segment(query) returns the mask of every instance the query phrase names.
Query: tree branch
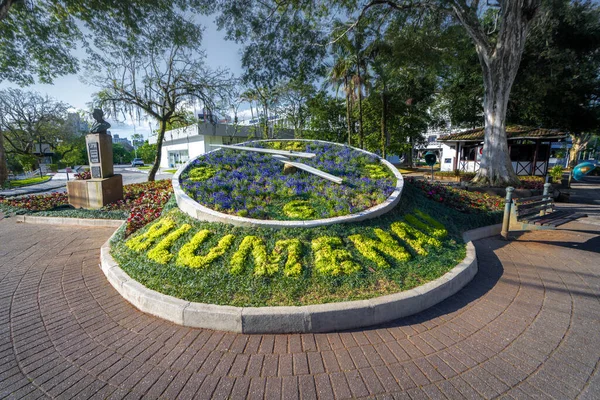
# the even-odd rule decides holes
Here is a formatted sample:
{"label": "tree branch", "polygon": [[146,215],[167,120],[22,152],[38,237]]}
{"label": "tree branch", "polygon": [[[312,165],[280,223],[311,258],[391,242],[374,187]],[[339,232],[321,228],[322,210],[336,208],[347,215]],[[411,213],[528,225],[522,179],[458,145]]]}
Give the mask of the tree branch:
{"label": "tree branch", "polygon": [[357,26],[370,8],[377,6],[388,6],[391,10],[399,11],[417,8],[428,8],[432,9],[436,8],[439,9],[439,7],[430,2],[426,1],[414,3],[411,2],[407,3],[398,3],[392,0],[373,0],[365,5],[361,11],[355,22],[350,25],[342,34],[335,39],[329,42],[330,45],[338,41]]}
{"label": "tree branch", "polygon": [[[462,0],[456,0],[451,2],[451,6],[455,15],[459,21],[464,27],[469,35],[472,39],[477,47],[481,49],[481,54],[484,55],[487,62],[492,51],[492,49],[487,37],[477,17],[476,8],[471,8]],[[473,4],[477,6],[477,2]]]}

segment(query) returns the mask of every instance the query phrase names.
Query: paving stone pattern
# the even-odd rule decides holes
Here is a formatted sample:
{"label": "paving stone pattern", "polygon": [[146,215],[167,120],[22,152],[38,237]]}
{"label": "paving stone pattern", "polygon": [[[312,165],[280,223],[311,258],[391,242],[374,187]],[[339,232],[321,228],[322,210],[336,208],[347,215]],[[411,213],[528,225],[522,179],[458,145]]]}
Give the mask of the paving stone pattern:
{"label": "paving stone pattern", "polygon": [[565,225],[563,230],[526,233],[510,243],[495,237],[476,242],[481,271],[465,289],[436,307],[415,316],[370,329],[327,334],[277,335],[246,335],[180,327],[139,312],[121,298],[107,282],[98,265],[100,245],[113,233],[111,228],[67,227],[16,223],[14,218],[0,218],[0,398],[56,398],[61,399],[114,398],[214,398],[318,399],[372,397],[410,399],[511,398],[599,399],[600,393],[599,355],[600,351],[600,275],[598,226],[576,223]]}

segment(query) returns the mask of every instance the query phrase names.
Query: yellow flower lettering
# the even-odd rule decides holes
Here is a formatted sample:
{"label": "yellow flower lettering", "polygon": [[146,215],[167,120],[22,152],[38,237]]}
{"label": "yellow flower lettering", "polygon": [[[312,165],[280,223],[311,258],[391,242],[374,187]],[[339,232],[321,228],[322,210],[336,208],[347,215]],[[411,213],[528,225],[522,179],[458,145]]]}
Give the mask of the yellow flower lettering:
{"label": "yellow flower lettering", "polygon": [[391,266],[380,253],[384,254],[399,261],[406,261],[410,259],[410,254],[401,246],[397,242],[392,236],[392,235],[380,229],[377,228],[373,230],[379,239],[379,242],[368,237],[359,234],[350,236],[347,238],[354,243],[357,250],[366,258],[376,263],[379,268],[387,268]]}
{"label": "yellow flower lettering", "polygon": [[230,234],[221,238],[216,247],[211,248],[206,255],[196,255],[195,252],[208,237],[210,235],[210,231],[206,230],[201,230],[194,235],[191,240],[180,249],[176,262],[177,265],[193,268],[201,268],[209,265],[217,258],[221,256],[229,249],[235,238],[235,236]]}
{"label": "yellow flower lettering", "polygon": [[169,251],[174,242],[178,239],[184,234],[191,229],[191,225],[187,224],[184,224],[176,230],[168,235],[163,239],[153,248],[147,253],[148,258],[161,264],[166,264],[174,256]]}
{"label": "yellow flower lettering", "polygon": [[311,247],[315,254],[315,268],[319,273],[336,276],[343,274],[351,274],[360,271],[361,267],[353,261],[351,253],[347,250],[334,248],[342,245],[342,241],[339,237],[323,236],[311,241]]}
{"label": "yellow flower lettering", "polygon": [[140,251],[148,249],[157,239],[165,234],[171,230],[176,224],[170,219],[165,218],[157,222],[151,226],[149,228],[146,232],[138,236],[132,238],[127,241],[126,244],[129,248],[135,251]]}

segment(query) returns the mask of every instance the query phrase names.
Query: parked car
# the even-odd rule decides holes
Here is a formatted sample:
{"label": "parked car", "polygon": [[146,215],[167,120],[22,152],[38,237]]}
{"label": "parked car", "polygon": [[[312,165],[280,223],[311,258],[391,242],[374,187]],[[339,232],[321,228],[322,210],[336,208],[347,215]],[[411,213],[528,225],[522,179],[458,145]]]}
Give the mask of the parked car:
{"label": "parked car", "polygon": [[144,166],[144,163],[142,159],[140,158],[134,158],[131,164],[132,167],[139,166]]}

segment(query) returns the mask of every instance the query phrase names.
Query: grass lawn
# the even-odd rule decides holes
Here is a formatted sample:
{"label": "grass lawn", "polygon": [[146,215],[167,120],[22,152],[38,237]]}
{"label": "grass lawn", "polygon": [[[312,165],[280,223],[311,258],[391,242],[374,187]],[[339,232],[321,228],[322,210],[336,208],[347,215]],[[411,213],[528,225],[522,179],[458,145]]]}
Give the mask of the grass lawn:
{"label": "grass lawn", "polygon": [[149,170],[153,167],[149,166],[138,166],[137,168],[140,170]]}
{"label": "grass lawn", "polygon": [[168,173],[173,174],[178,170],[174,169],[166,169],[168,170],[163,170],[164,173]]}
{"label": "grass lawn", "polygon": [[10,183],[10,187],[16,188],[17,187],[21,187],[38,184],[41,183],[48,181],[52,178],[48,176],[39,177],[38,175],[38,177],[34,177],[26,179],[18,180],[11,180]]}
{"label": "grass lawn", "polygon": [[[425,197],[421,191],[411,185],[406,185],[400,204],[387,214],[369,221],[314,228],[273,229],[236,227],[224,224],[196,221],[178,210],[172,199],[166,206],[160,219],[128,237],[121,230],[112,244],[112,254],[123,270],[134,279],[151,289],[189,301],[236,306],[265,306],[302,305],[365,299],[407,290],[438,278],[458,264],[465,257],[465,246],[460,235],[466,230],[499,222],[501,213],[463,214]],[[448,234],[437,235],[433,231],[412,222],[420,210],[443,225]],[[398,234],[394,227],[403,222],[426,232],[416,236]],[[169,229],[158,232],[161,224],[170,225]]]}

